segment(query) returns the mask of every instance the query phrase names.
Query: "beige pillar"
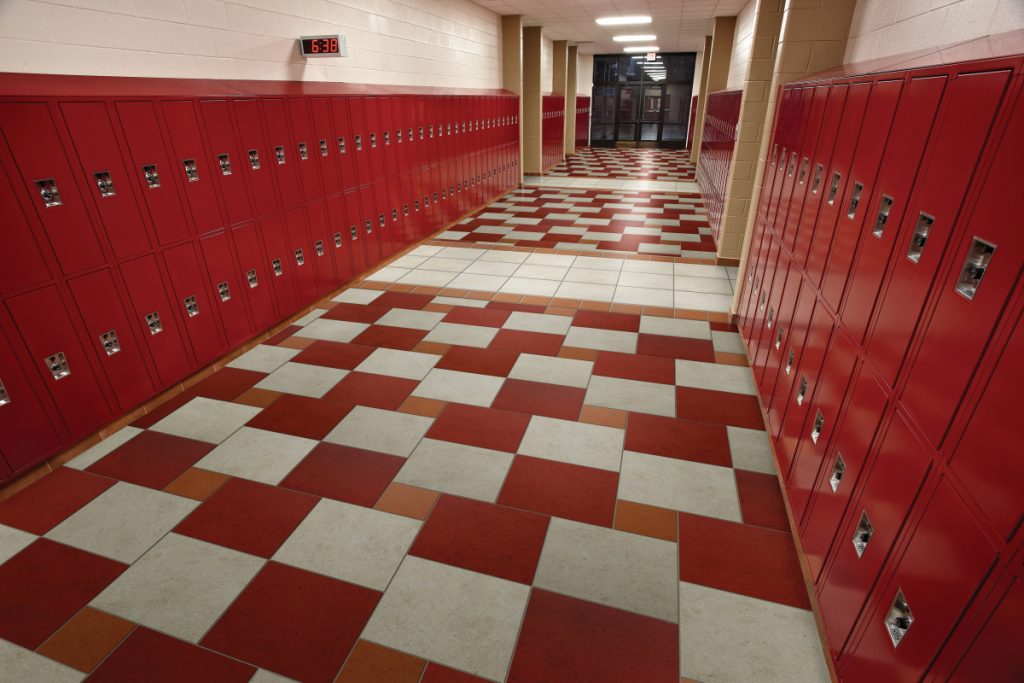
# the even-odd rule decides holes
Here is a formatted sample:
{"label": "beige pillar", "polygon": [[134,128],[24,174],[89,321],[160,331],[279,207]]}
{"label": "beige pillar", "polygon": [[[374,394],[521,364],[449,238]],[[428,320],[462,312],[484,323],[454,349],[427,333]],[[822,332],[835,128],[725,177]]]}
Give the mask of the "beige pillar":
{"label": "beige pillar", "polygon": [[[522,53],[522,17],[517,15],[501,16],[502,54],[502,88],[520,96],[519,103],[519,120],[522,121],[523,68]],[[519,125],[519,182],[522,183],[522,156],[523,142],[522,135],[523,127]]]}
{"label": "beige pillar", "polygon": [[[842,65],[856,0],[833,0],[824,7],[795,7],[802,3],[786,0],[772,77],[767,89],[766,115],[761,126],[758,154],[749,202],[749,208],[742,227],[740,254],[740,273],[745,269],[760,195],[765,162],[768,156],[779,86],[811,74]],[[734,311],[739,295],[738,289],[734,303]]]}
{"label": "beige pillar", "polygon": [[[553,72],[552,85],[552,94],[563,96],[563,135],[565,129],[564,127],[570,116],[570,107],[567,95],[568,87],[568,41],[553,41],[552,68]],[[564,161],[564,143],[562,157]]]}
{"label": "beige pillar", "polygon": [[728,74],[734,39],[736,17],[716,17],[713,35],[705,41],[705,58],[702,71],[702,86],[699,95],[697,117],[695,121],[694,143],[691,152],[691,157],[695,164],[699,157],[707,96],[711,93],[726,88],[728,81]]}
{"label": "beige pillar", "polygon": [[566,90],[565,137],[564,151],[567,156],[575,153],[576,123],[576,105],[578,70],[578,49],[576,45],[568,47]]}
{"label": "beige pillar", "polygon": [[524,174],[539,175],[542,171],[542,108],[541,73],[542,27],[525,27],[522,32],[523,36],[523,57],[522,62],[523,84],[521,124],[522,136],[522,166]]}

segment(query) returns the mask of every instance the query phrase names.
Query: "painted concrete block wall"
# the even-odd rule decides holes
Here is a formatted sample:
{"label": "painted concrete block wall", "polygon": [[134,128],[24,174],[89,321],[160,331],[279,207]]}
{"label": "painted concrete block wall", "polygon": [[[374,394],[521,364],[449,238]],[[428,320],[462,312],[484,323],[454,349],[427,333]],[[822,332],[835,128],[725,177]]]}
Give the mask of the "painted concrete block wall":
{"label": "painted concrete block wall", "polygon": [[1024,29],[1024,0],[859,0],[855,9],[844,59],[846,63],[864,61],[901,53],[931,48],[1013,30]]}
{"label": "painted concrete block wall", "polygon": [[577,77],[577,94],[582,96],[592,97],[593,83],[594,57],[592,54],[578,54]]}
{"label": "painted concrete block wall", "polygon": [[[0,71],[129,76],[302,80],[476,88],[498,88],[501,83],[500,16],[467,0],[230,0],[0,0]],[[295,39],[300,35],[343,33],[348,41],[349,57],[306,60],[299,56]]]}
{"label": "painted concrete block wall", "polygon": [[742,88],[747,75],[747,71],[751,57],[751,52],[754,41],[754,34],[756,11],[759,0],[750,0],[737,15],[736,24],[728,77],[727,89],[734,90]]}
{"label": "painted concrete block wall", "polygon": [[553,90],[553,41],[542,34],[541,47],[541,93],[551,93]]}

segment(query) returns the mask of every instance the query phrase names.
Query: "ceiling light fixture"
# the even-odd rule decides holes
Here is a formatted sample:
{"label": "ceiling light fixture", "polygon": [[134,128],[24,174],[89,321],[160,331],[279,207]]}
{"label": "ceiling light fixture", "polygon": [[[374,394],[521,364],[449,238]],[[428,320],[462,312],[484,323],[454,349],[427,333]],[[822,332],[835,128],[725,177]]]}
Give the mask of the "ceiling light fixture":
{"label": "ceiling light fixture", "polygon": [[624,48],[624,52],[631,53],[650,53],[659,51],[661,49],[657,46],[649,45],[647,46],[630,46]]}
{"label": "ceiling light fixture", "polygon": [[624,35],[614,36],[613,39],[616,42],[638,42],[642,41],[649,42],[657,39],[656,35],[650,34],[634,34],[632,35]]}
{"label": "ceiling light fixture", "polygon": [[642,16],[638,15],[634,16],[604,17],[596,19],[596,24],[604,26],[624,25],[637,24],[647,24],[652,22],[651,16]]}

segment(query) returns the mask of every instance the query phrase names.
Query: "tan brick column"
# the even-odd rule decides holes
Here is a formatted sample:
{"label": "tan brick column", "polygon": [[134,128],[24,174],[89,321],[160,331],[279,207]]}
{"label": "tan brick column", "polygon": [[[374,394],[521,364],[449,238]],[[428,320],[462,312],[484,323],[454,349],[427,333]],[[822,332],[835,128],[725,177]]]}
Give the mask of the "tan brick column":
{"label": "tan brick column", "polygon": [[[519,106],[519,120],[522,121],[523,68],[522,51],[522,17],[517,15],[501,16],[502,54],[502,88],[520,95]],[[519,129],[520,157],[519,162],[519,182],[522,182],[523,157],[522,159],[523,141],[522,134],[523,128],[520,124]]]}
{"label": "tan brick column", "polygon": [[690,141],[691,159],[695,164],[699,154],[699,150],[701,142],[709,69],[712,41],[712,36],[706,36],[703,50],[701,54],[701,76],[697,93],[698,98],[694,124],[693,136]]}
{"label": "tan brick column", "polygon": [[[563,126],[569,117],[569,104],[566,95],[568,87],[568,45],[567,41],[553,41],[552,66],[553,71],[552,88],[552,93],[558,95],[562,95],[564,99],[563,110]],[[564,160],[564,144],[562,156]]]}
{"label": "tan brick column", "polygon": [[714,31],[710,39],[710,48],[708,48],[708,40],[705,41],[705,54],[709,55],[705,60],[702,75],[702,88],[699,96],[697,117],[695,123],[694,143],[691,155],[694,162],[699,158],[699,149],[703,126],[707,95],[713,92],[724,89],[728,82],[728,76],[735,31],[736,17],[716,17]]}
{"label": "tan brick column", "polygon": [[578,46],[568,46],[567,71],[565,99],[565,140],[564,151],[566,155],[574,154],[576,150],[575,144],[576,130],[576,105],[578,70]]}
{"label": "tan brick column", "polygon": [[523,167],[524,174],[539,175],[542,171],[542,112],[541,71],[542,27],[524,27],[523,32],[522,69],[523,75],[522,112],[521,116]]}

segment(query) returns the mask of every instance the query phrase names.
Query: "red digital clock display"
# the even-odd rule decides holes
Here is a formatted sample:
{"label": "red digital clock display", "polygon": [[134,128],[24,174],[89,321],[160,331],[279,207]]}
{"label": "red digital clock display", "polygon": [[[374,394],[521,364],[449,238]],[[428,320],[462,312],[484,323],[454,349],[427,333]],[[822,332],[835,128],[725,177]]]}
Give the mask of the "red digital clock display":
{"label": "red digital clock display", "polygon": [[309,36],[300,38],[300,48],[302,56],[311,57],[331,57],[344,55],[344,44],[339,35],[330,35],[326,36]]}

